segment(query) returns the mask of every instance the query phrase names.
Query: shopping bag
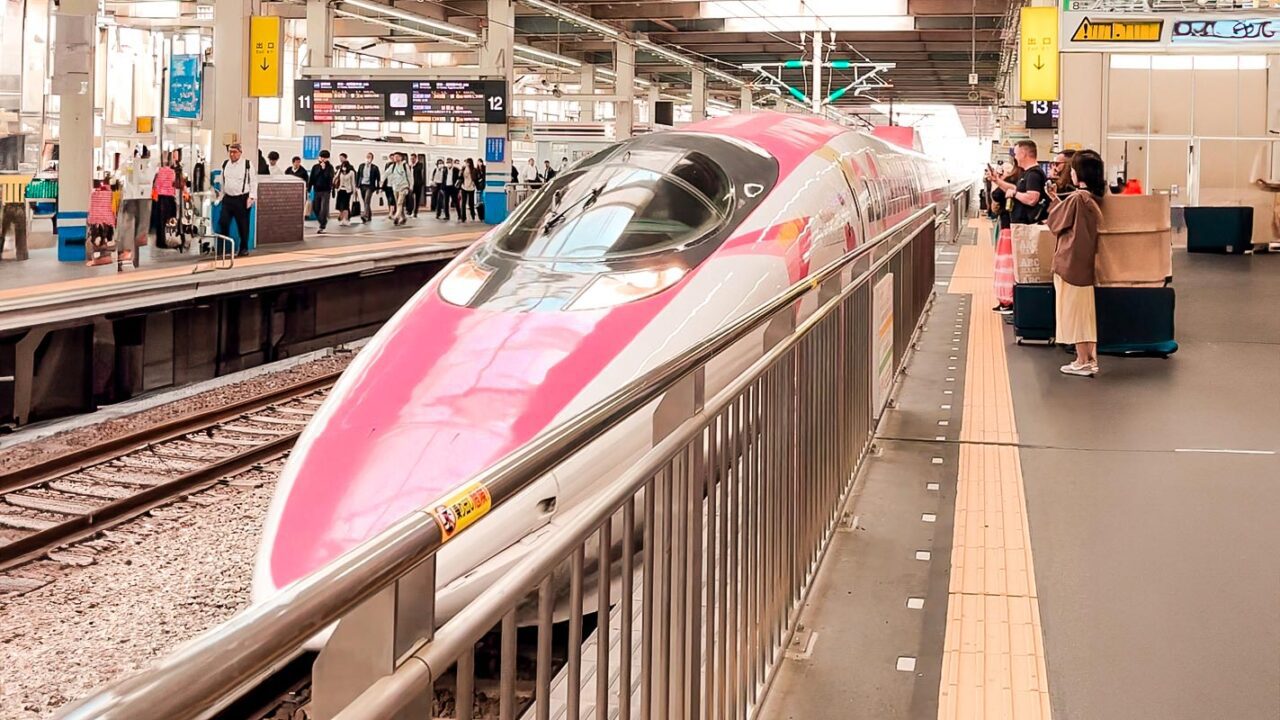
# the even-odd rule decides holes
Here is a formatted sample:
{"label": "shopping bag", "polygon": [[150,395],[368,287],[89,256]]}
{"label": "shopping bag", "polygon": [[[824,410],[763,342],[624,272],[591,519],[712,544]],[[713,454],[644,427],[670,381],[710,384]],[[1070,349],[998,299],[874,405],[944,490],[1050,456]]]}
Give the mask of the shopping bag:
{"label": "shopping bag", "polygon": [[1056,244],[1056,238],[1046,225],[1014,224],[1011,228],[1012,249],[1014,260],[1014,274],[1016,283],[1023,284],[1045,283],[1052,282],[1052,267]]}
{"label": "shopping bag", "polygon": [[994,288],[997,301],[1002,305],[1011,305],[1013,301],[1014,271],[1014,263],[1012,247],[1012,234],[1010,229],[1006,228],[1000,231],[996,248],[994,268]]}

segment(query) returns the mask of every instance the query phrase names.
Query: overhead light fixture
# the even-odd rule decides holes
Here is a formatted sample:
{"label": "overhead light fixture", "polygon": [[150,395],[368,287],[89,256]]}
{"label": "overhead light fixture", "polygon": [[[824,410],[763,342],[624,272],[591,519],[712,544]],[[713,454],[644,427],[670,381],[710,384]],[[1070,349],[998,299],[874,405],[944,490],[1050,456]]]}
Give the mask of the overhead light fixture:
{"label": "overhead light fixture", "polygon": [[544,11],[554,17],[592,30],[609,37],[616,38],[621,38],[621,31],[583,15],[544,0],[521,0],[527,5]]}
{"label": "overhead light fixture", "polygon": [[397,30],[428,39],[447,43],[463,47],[471,47],[470,42],[451,37],[439,35],[414,28],[402,26],[388,21],[338,9],[333,13],[338,16],[355,19],[390,29]]}
{"label": "overhead light fixture", "polygon": [[468,29],[448,23],[405,12],[389,6],[362,0],[342,0],[343,4],[394,17],[435,29],[456,34],[472,39],[476,39],[480,36],[475,32]]}
{"label": "overhead light fixture", "polygon": [[638,40],[636,46],[678,64],[691,68],[695,68],[696,64],[691,60],[673,51],[646,40]]}
{"label": "overhead light fixture", "polygon": [[568,57],[526,45],[516,44],[513,51],[523,54],[541,58],[576,68],[583,66],[581,62]]}
{"label": "overhead light fixture", "polygon": [[704,67],[693,60],[663,46],[658,45],[646,40],[638,40],[636,46],[691,69],[702,70],[707,74],[723,81],[739,87],[744,86],[745,82],[713,67]]}
{"label": "overhead light fixture", "polygon": [[[617,77],[617,73],[615,71],[605,68],[597,68],[596,73],[603,77],[616,81]],[[647,88],[653,84],[651,82],[642,78],[634,77],[633,78],[634,83]]]}

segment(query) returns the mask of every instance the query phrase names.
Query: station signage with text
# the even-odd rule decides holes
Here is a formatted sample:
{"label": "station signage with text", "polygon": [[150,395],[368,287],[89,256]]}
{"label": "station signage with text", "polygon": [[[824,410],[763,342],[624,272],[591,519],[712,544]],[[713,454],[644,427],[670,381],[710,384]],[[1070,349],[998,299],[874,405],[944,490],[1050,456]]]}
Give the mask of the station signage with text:
{"label": "station signage with text", "polygon": [[1163,48],[1211,48],[1221,50],[1238,47],[1280,44],[1280,17],[1254,17],[1208,13],[1152,15],[1124,15],[1114,11],[1100,11],[1095,8],[1086,12],[1072,9],[1061,12],[1061,50],[1069,52],[1157,52]]}
{"label": "station signage with text", "polygon": [[444,122],[501,124],[507,122],[507,86],[502,80],[374,80],[352,79],[300,79],[295,82],[295,119],[304,122]]}

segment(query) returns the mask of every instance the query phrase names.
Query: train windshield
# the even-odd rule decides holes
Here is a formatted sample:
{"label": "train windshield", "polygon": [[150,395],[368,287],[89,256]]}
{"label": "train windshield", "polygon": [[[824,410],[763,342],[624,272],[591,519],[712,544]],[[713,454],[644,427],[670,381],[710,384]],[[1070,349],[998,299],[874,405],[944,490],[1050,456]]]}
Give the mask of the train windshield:
{"label": "train windshield", "polygon": [[686,149],[634,148],[594,158],[564,173],[532,199],[495,242],[498,249],[528,258],[595,259],[633,255],[695,243],[722,227],[733,211],[734,189],[721,167],[704,154]]}

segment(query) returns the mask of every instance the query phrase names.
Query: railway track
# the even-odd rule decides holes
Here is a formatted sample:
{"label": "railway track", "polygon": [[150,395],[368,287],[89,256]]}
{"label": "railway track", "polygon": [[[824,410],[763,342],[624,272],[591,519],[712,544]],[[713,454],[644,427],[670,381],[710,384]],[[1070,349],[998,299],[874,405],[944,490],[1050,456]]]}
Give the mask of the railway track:
{"label": "railway track", "polygon": [[289,451],[340,373],[331,373],[222,406],[199,412],[0,475],[0,571],[34,560],[63,545],[85,539],[144,512],[213,485],[226,476],[245,471]]}

